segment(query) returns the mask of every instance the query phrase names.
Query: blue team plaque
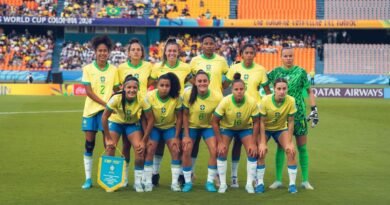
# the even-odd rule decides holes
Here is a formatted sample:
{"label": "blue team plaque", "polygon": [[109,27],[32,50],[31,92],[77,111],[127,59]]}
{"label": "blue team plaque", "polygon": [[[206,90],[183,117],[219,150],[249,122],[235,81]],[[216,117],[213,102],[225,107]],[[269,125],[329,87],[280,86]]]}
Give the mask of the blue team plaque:
{"label": "blue team plaque", "polygon": [[108,192],[112,192],[120,188],[123,184],[125,180],[124,169],[125,171],[125,163],[124,158],[120,157],[110,156],[101,156],[99,161],[98,178],[98,184],[104,189]]}

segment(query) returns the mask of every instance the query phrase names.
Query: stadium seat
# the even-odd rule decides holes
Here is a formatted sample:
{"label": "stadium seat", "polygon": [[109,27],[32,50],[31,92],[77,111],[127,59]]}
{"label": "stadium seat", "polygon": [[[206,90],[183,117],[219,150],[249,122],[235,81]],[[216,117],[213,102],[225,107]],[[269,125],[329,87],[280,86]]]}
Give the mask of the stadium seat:
{"label": "stadium seat", "polygon": [[390,19],[390,2],[387,0],[369,0],[371,1],[365,0],[324,0],[325,10],[325,19],[339,19],[362,20],[369,20],[386,19]]}
{"label": "stadium seat", "polygon": [[384,75],[388,73],[390,68],[390,53],[388,52],[390,49],[390,44],[324,44],[324,74],[354,74],[359,75],[363,74],[380,75]]}
{"label": "stadium seat", "polygon": [[[313,48],[294,48],[295,57],[295,64],[300,66],[304,68],[307,72],[314,70],[315,66],[315,49]],[[269,71],[276,67],[280,66],[281,64],[280,51],[281,53],[281,47],[277,47],[278,52],[276,53],[258,53],[255,58],[255,62],[263,66]]]}
{"label": "stadium seat", "polygon": [[283,0],[239,0],[238,5],[238,18],[241,19],[316,19],[316,0],[287,1]]}

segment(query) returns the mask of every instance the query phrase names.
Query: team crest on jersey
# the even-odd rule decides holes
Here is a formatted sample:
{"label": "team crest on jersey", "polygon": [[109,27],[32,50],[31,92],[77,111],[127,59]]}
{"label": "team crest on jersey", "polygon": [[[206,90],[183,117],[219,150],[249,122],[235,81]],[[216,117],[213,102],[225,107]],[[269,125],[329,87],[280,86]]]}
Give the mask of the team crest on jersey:
{"label": "team crest on jersey", "polygon": [[201,111],[205,110],[205,105],[200,105],[200,110],[203,110]]}
{"label": "team crest on jersey", "polygon": [[139,79],[139,74],[134,74],[134,77],[138,79]]}
{"label": "team crest on jersey", "polygon": [[104,83],[105,81],[105,76],[101,76],[100,79],[101,83]]}
{"label": "team crest on jersey", "polygon": [[207,64],[209,65],[206,65],[206,70],[209,71],[211,70],[211,65]]}
{"label": "team crest on jersey", "polygon": [[237,112],[236,115],[237,118],[240,118],[241,116],[241,112]]}
{"label": "team crest on jersey", "polygon": [[162,108],[161,109],[161,113],[165,113],[166,112],[166,108],[164,107]]}
{"label": "team crest on jersey", "polygon": [[249,78],[249,74],[245,74],[244,76],[244,80],[248,80]]}

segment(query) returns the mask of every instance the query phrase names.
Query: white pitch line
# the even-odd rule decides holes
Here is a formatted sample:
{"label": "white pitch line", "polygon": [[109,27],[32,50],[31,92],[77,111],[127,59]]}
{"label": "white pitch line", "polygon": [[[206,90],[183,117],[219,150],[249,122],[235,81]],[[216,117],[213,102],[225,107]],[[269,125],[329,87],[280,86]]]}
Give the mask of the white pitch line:
{"label": "white pitch line", "polygon": [[22,114],[34,114],[51,113],[73,113],[82,112],[82,110],[60,110],[56,111],[34,111],[18,112],[0,112],[0,115],[5,115]]}

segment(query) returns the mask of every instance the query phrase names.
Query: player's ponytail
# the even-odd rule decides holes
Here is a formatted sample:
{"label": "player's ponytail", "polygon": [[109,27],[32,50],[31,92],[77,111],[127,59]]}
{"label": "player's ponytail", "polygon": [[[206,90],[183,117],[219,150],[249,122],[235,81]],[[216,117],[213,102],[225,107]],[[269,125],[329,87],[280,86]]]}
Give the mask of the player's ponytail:
{"label": "player's ponytail", "polygon": [[235,83],[243,83],[241,84],[245,85],[244,81],[241,79],[241,74],[240,73],[236,73],[233,75],[233,79],[232,86],[233,87]]}
{"label": "player's ponytail", "polygon": [[167,73],[162,75],[161,75],[158,80],[159,82],[162,78],[163,79],[169,80],[171,85],[170,86],[169,94],[168,94],[171,98],[175,98],[179,97],[181,87],[180,82],[178,78],[174,73],[170,72]]}
{"label": "player's ponytail", "polygon": [[[198,89],[197,86],[193,85],[191,91],[189,102],[190,106],[191,105],[196,101],[198,93]],[[209,80],[209,75],[204,71],[203,70],[199,70],[194,77],[195,81],[196,81],[197,76],[202,75],[206,75]]]}

